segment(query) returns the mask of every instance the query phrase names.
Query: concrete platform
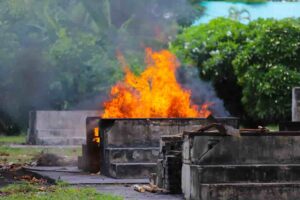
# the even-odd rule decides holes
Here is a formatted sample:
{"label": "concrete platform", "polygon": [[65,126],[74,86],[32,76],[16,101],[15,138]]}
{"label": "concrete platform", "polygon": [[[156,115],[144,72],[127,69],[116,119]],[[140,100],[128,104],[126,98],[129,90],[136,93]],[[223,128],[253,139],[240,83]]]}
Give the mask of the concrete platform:
{"label": "concrete platform", "polygon": [[300,150],[299,146],[300,142],[300,132],[284,131],[286,132],[259,132],[251,130],[249,131],[242,131],[239,136],[229,136],[216,131],[200,132],[196,134],[185,132],[183,151],[182,188],[184,194],[187,200],[227,200],[231,199],[238,200],[264,200],[268,199],[289,200],[298,200],[300,193]]}
{"label": "concrete platform", "polygon": [[195,187],[191,194],[191,199],[210,200],[227,200],[231,199],[238,200],[272,200],[270,199],[277,200],[298,200],[299,198],[300,182],[292,182],[270,183],[252,183],[246,182],[248,183],[242,182],[244,183],[233,183],[211,184],[200,184],[196,189]]}
{"label": "concrete platform", "polygon": [[57,181],[59,180],[64,181],[70,184],[75,185],[86,184],[84,185],[93,184],[145,184],[149,182],[149,180],[147,179],[118,179],[112,178],[97,174],[91,174],[83,172],[76,167],[24,167],[24,169],[39,176],[40,176],[44,177],[53,181]]}
{"label": "concrete platform", "polygon": [[176,195],[157,193],[147,193],[149,192],[142,193],[136,192],[133,188],[133,184],[145,184],[149,183],[149,179],[116,179],[96,174],[91,174],[85,173],[80,170],[76,167],[25,167],[24,169],[30,172],[48,179],[54,181],[61,180],[73,185],[80,187],[86,187],[84,186],[94,187],[98,192],[111,194],[121,196],[126,200],[184,200],[183,195]]}

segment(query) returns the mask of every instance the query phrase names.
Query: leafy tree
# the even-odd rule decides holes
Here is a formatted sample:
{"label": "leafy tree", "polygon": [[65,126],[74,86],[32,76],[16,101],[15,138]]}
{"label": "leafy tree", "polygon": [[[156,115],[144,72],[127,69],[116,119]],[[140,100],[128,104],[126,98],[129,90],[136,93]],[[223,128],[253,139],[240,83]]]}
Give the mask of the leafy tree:
{"label": "leafy tree", "polygon": [[[266,0],[223,0],[226,2],[235,2],[242,3],[240,2],[245,3],[253,4],[252,3],[254,4],[259,3],[264,3],[268,1]],[[215,1],[213,0],[208,0],[211,1]],[[294,1],[292,0],[287,0],[290,1]]]}
{"label": "leafy tree", "polygon": [[242,112],[241,97],[241,88],[237,84],[237,80],[232,66],[232,62],[241,49],[241,45],[245,42],[246,37],[245,32],[245,25],[231,19],[219,18],[211,21],[207,24],[201,24],[197,26],[193,26],[185,29],[170,46],[170,49],[175,52],[180,59],[184,62],[199,68],[200,76],[202,79],[211,81],[216,89],[219,97],[223,99],[226,107],[231,114],[241,116]]}
{"label": "leafy tree", "polygon": [[[290,118],[291,98],[291,88],[300,84],[300,45],[300,28],[298,19],[286,19],[282,20],[268,19],[265,20],[261,19],[253,21],[246,25],[240,23],[229,19],[219,18],[208,23],[193,27],[188,28],[174,41],[170,47],[182,60],[198,67],[201,72],[200,76],[205,79],[213,82],[219,96],[224,99],[225,105],[233,115],[240,114],[241,117],[246,117],[248,121],[274,122]],[[240,107],[240,102],[242,102],[243,107]]]}
{"label": "leafy tree", "polygon": [[235,72],[239,83],[243,88],[243,96],[242,100],[249,115],[254,118],[257,117],[260,119],[268,121],[276,120],[276,121],[288,119],[290,115],[291,103],[291,87],[300,85],[300,56],[300,30],[299,21],[291,19],[279,20],[264,20],[260,19],[249,24],[247,28],[248,36],[247,41],[242,50],[233,61]]}

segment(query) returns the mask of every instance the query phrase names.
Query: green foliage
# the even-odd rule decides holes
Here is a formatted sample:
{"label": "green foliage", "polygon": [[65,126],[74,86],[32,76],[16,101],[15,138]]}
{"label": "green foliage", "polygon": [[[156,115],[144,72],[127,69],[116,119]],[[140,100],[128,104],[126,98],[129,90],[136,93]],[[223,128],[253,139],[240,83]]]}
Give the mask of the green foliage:
{"label": "green foliage", "polygon": [[[16,143],[20,141],[21,143],[21,137],[20,139],[14,138],[16,139],[10,138],[12,136],[6,136],[6,138],[4,137],[0,137],[0,155],[1,153],[0,161],[0,165],[4,165],[10,163],[16,163],[20,164],[31,163],[32,161],[36,161],[36,159],[42,152],[46,153],[50,153],[59,155],[63,155],[71,159],[72,159],[76,160],[79,155],[80,155],[80,150],[82,150],[78,147],[70,148],[62,148],[40,147],[23,147],[25,148],[19,147],[13,147],[9,145],[12,143]],[[24,136],[24,140],[25,142],[25,138]]]}
{"label": "green foliage", "polygon": [[6,136],[0,135],[0,145],[5,144],[24,144],[26,140],[26,136],[25,133],[20,135],[14,136]]}
{"label": "green foliage", "polygon": [[210,22],[209,25],[203,24],[188,28],[180,35],[177,38],[170,46],[171,50],[175,52],[179,57],[190,64],[200,67],[201,71],[202,77],[206,79],[213,79],[214,82],[224,79],[229,79],[233,77],[233,71],[230,65],[231,62],[239,50],[240,45],[239,44],[245,41],[244,29],[245,29],[244,25],[232,20],[223,18],[218,18]]}
{"label": "green foliage", "polygon": [[[251,22],[247,25],[228,19],[219,18],[214,20],[207,24],[203,24],[195,27],[187,28],[170,47],[175,52],[186,62],[190,63],[199,67],[202,77],[213,82],[217,90],[219,96],[224,99],[225,105],[233,115],[239,114],[253,120],[276,121],[288,119],[290,115],[291,101],[291,88],[300,84],[300,31],[299,20],[295,19],[289,19],[279,20],[269,19],[265,20],[261,19]],[[242,102],[243,108],[240,107],[239,102]]]}
{"label": "green foliage", "polygon": [[260,20],[250,23],[248,27],[248,37],[247,42],[244,46],[242,52],[240,52],[233,62],[236,75],[237,75],[239,84],[243,86],[243,98],[242,100],[249,115],[253,117],[257,116],[261,119],[268,120],[281,120],[289,118],[291,105],[291,88],[300,84],[300,36],[300,30],[299,21],[288,19],[282,21],[272,20]]}
{"label": "green foliage", "polygon": [[[248,4],[255,3],[264,3],[268,1],[266,0],[224,0],[222,1],[229,2],[233,2],[246,3],[250,3]],[[207,0],[210,1],[216,1],[214,0]]]}
{"label": "green foliage", "polygon": [[241,105],[240,101],[241,97],[241,90],[237,83],[236,77],[233,70],[232,61],[234,59],[241,49],[241,44],[244,44],[246,38],[245,33],[245,25],[231,19],[220,18],[212,20],[209,24],[202,24],[188,28],[171,44],[170,49],[177,54],[178,57],[185,62],[198,67],[200,72],[200,75],[202,79],[211,81],[215,87],[220,98],[224,99],[226,107],[232,115],[241,115]]}

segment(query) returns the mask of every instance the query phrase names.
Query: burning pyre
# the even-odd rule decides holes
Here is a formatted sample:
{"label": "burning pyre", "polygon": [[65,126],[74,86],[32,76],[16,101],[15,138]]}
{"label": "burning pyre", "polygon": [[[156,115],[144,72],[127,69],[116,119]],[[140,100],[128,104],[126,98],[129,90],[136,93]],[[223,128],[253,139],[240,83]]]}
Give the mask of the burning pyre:
{"label": "burning pyre", "polygon": [[176,71],[179,66],[176,56],[167,50],[163,50],[156,52],[149,48],[147,48],[145,58],[146,68],[144,72],[137,76],[131,71],[126,63],[124,58],[120,54],[118,57],[123,65],[125,73],[125,77],[123,82],[119,82],[111,88],[110,95],[110,100],[104,103],[104,112],[102,115],[103,118],[180,118],[197,117],[204,118],[208,117],[211,113],[209,109],[210,103],[206,103],[200,106],[194,104],[191,100],[191,91],[183,88],[176,80]]}

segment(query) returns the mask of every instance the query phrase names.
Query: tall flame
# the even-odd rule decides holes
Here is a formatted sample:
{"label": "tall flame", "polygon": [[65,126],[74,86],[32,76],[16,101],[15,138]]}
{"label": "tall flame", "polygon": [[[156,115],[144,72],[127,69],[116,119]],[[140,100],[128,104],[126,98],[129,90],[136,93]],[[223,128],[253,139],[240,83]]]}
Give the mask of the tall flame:
{"label": "tall flame", "polygon": [[124,81],[118,83],[112,87],[110,94],[110,100],[104,103],[104,112],[102,116],[104,118],[162,118],[169,117],[167,118],[207,117],[212,113],[209,110],[209,103],[203,105],[199,107],[191,102],[191,91],[183,89],[177,81],[176,78],[176,71],[179,66],[179,64],[175,56],[170,52],[166,50],[155,52],[148,48],[146,51],[145,61],[147,65],[146,69],[138,76],[134,75],[128,67],[124,58],[119,53],[118,57],[123,66],[124,64],[125,77]]}

